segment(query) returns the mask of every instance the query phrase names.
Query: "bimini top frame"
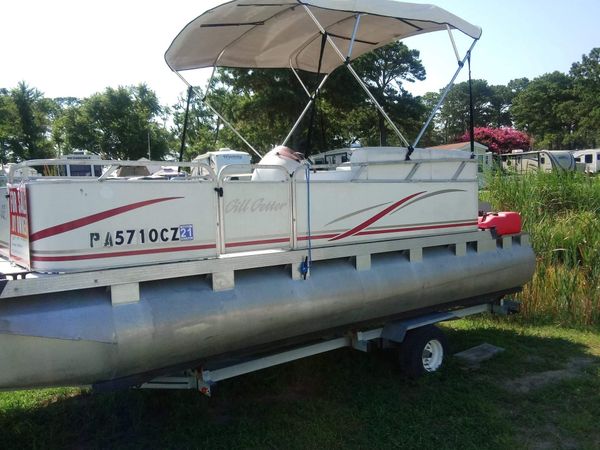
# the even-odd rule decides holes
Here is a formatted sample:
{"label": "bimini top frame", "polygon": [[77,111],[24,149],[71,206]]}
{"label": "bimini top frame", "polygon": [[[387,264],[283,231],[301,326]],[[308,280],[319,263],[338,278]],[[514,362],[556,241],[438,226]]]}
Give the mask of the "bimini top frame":
{"label": "bimini top frame", "polygon": [[[286,142],[311,106],[330,73],[341,65],[345,65],[358,82],[401,140],[409,149],[415,146],[445,97],[481,34],[481,29],[446,11],[433,5],[406,3],[388,0],[233,0],[208,10],[185,26],[166,51],[165,59],[170,68],[190,87],[189,82],[181,75],[181,71],[211,67],[256,68],[292,68],[309,97],[309,103],[287,137]],[[351,61],[364,54],[395,41],[419,34],[445,30],[449,32],[459,67],[423,130],[411,146],[351,66]],[[298,76],[297,70],[326,75],[318,87],[312,94]],[[473,43],[461,60],[452,35],[452,30],[458,30],[473,39]],[[260,154],[206,101],[208,107],[256,153]]]}

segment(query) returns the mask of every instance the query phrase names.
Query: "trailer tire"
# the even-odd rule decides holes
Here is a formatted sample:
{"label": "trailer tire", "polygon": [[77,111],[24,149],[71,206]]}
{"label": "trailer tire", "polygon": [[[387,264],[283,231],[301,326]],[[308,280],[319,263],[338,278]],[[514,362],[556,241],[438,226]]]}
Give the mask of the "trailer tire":
{"label": "trailer tire", "polygon": [[408,377],[413,378],[417,378],[427,373],[435,372],[441,367],[448,348],[446,336],[440,329],[432,325],[428,325],[409,331],[399,349],[399,360],[401,368]]}

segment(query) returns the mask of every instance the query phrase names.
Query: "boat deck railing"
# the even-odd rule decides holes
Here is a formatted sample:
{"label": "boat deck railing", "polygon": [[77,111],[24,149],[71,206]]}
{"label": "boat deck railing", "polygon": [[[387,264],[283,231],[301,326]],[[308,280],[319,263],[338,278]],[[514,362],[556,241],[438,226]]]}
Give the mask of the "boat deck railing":
{"label": "boat deck railing", "polygon": [[[24,161],[10,166],[7,176],[8,184],[17,181],[24,181],[42,179],[46,180],[71,178],[80,179],[95,179],[99,181],[116,178],[131,179],[140,179],[144,176],[134,176],[120,177],[116,176],[118,169],[126,167],[142,167],[148,169],[148,177],[152,177],[151,169],[156,168],[160,170],[166,167],[176,167],[178,171],[173,176],[180,174],[186,178],[199,178],[212,181],[216,180],[216,174],[210,166],[197,161],[188,162],[168,161],[138,161],[91,159],[39,159]],[[93,168],[88,176],[70,176],[58,173],[61,167],[74,167],[88,166],[92,168],[97,167],[101,168],[100,176],[94,176]],[[42,173],[38,173],[37,169],[42,169]]]}

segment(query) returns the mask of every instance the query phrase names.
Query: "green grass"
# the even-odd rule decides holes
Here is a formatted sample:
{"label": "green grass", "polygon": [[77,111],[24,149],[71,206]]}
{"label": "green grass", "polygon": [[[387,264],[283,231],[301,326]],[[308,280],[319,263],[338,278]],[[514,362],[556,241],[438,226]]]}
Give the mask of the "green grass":
{"label": "green grass", "polygon": [[522,213],[524,229],[531,234],[532,243],[537,256],[537,271],[532,282],[527,287],[522,295],[524,320],[536,323],[555,323],[570,326],[600,326],[600,177],[593,178],[577,173],[535,173],[519,176],[497,176],[489,178],[488,189],[484,196],[496,210],[512,210]]}
{"label": "green grass", "polygon": [[[68,389],[0,393],[0,441],[9,448],[214,448],[338,449],[355,448],[460,449],[596,448],[600,447],[600,427],[596,424],[600,413],[600,334],[546,326],[528,327],[511,320],[471,319],[444,325],[454,352],[485,342],[503,347],[507,350],[474,370],[465,370],[455,358],[450,358],[444,370],[416,381],[407,380],[398,371],[393,355],[380,353],[366,354],[350,350],[337,351],[221,382],[210,399],[192,391],[126,391],[104,394]],[[580,370],[575,378],[555,381],[525,394],[506,387],[511,381],[527,375],[564,369],[572,358],[588,358],[591,364]]]}

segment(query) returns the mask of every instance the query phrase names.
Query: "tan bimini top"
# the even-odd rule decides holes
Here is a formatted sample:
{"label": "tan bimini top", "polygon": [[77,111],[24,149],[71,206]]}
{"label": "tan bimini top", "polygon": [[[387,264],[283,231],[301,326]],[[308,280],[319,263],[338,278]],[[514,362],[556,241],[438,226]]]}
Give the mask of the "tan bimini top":
{"label": "tan bimini top", "polygon": [[[187,25],[173,41],[165,54],[165,60],[172,70],[176,71],[212,67],[263,68],[293,68],[318,73],[322,42],[322,36],[318,27],[308,13],[306,7],[342,52],[347,55],[355,26],[357,13],[361,15],[351,59],[397,40],[416,35],[449,28],[458,30],[476,40],[481,36],[481,29],[434,5],[407,3],[388,0],[234,0],[208,10]],[[320,73],[330,73],[345,62],[328,44],[324,49]]]}

